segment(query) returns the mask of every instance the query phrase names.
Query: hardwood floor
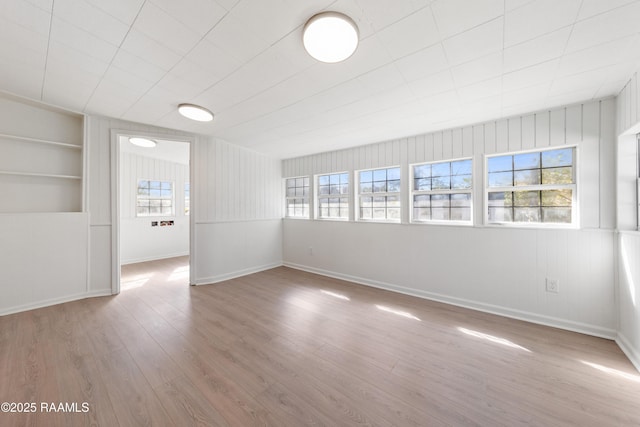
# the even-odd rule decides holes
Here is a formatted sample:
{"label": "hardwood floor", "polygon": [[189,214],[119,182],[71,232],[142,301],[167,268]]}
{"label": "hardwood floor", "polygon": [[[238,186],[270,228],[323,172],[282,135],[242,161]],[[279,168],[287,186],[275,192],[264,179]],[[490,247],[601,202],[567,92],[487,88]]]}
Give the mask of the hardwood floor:
{"label": "hardwood floor", "polygon": [[[0,426],[138,426],[142,425],[179,426],[197,425],[230,426],[473,426],[599,426],[640,425],[640,376],[612,341],[499,317],[297,271],[283,267],[213,285],[189,287],[187,258],[177,258],[123,267],[121,295],[91,299],[0,317],[0,402],[35,403],[38,409],[31,413],[0,413]],[[42,404],[78,403],[72,412],[45,412]]]}

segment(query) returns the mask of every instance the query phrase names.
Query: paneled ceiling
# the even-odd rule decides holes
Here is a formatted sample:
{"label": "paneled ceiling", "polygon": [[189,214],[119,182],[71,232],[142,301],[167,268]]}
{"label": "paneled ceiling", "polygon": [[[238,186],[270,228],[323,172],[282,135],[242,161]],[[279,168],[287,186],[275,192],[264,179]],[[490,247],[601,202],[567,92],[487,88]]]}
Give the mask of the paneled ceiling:
{"label": "paneled ceiling", "polygon": [[[413,135],[617,94],[640,64],[640,1],[616,0],[107,0],[1,0],[0,5],[0,90],[74,110],[214,136],[280,158],[290,157]],[[348,15],[359,25],[360,47],[345,63],[321,64],[310,58],[301,45],[302,27],[308,18],[322,10],[336,10]],[[213,123],[194,123],[177,114],[177,104],[185,102],[200,104],[216,113]]]}

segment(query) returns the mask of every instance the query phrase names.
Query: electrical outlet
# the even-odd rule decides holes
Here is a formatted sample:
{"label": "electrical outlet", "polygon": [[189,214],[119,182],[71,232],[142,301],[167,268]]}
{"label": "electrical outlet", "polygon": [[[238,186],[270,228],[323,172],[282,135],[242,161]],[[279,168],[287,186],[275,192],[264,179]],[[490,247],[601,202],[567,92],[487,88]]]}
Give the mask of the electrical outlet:
{"label": "electrical outlet", "polygon": [[547,278],[546,281],[546,291],[549,292],[554,293],[558,293],[559,291],[559,279],[555,278]]}
{"label": "electrical outlet", "polygon": [[309,247],[308,249],[308,253],[309,255],[313,255],[313,247]]}

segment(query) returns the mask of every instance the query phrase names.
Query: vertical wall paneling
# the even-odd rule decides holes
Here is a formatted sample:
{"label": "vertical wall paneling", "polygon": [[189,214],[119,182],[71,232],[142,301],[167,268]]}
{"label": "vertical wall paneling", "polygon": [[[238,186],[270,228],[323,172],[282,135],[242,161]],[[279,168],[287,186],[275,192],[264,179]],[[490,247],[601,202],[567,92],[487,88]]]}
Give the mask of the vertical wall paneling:
{"label": "vertical wall paneling", "polygon": [[509,135],[508,120],[504,119],[496,122],[496,152],[506,152],[510,151],[509,146]]}
{"label": "vertical wall paneling", "polygon": [[441,160],[449,159],[453,158],[453,150],[454,152],[453,143],[454,145],[453,139],[453,135],[454,131],[449,130],[442,133],[443,137],[442,142],[442,153]]}
{"label": "vertical wall paneling", "polygon": [[[615,186],[616,192],[616,218],[618,261],[617,290],[618,302],[618,333],[616,341],[636,367],[640,371],[640,232],[636,230],[638,202],[637,198],[638,156],[638,146],[636,134],[640,132],[640,89],[638,83],[638,73],[636,72],[627,83],[617,98],[614,106],[611,100],[603,100],[601,119],[603,140],[609,139],[612,129],[603,122],[614,113],[617,118],[617,128],[613,135],[618,137],[610,142],[615,146],[616,181],[612,183],[605,181],[601,183],[603,205],[611,200],[604,196],[604,192]],[[602,146],[601,167],[606,168],[612,161],[606,148]],[[607,223],[612,220],[602,213],[602,222]]]}
{"label": "vertical wall paneling", "polygon": [[491,154],[497,152],[496,129],[496,122],[488,122],[484,124],[484,154]]}
{"label": "vertical wall paneling", "polygon": [[522,137],[521,118],[517,117],[508,120],[508,151],[517,151],[522,149]]}
{"label": "vertical wall paneling", "polygon": [[600,168],[601,173],[599,194],[600,204],[600,228],[612,229],[615,228],[615,206],[616,202],[615,197],[615,146],[616,142],[615,127],[615,102],[612,98],[601,101],[600,120],[600,148],[599,152]]}
{"label": "vertical wall paneling", "polygon": [[532,150],[535,146],[535,114],[528,114],[530,115],[523,116],[521,122],[521,133],[522,137],[521,144],[523,150]]}
{"label": "vertical wall paneling", "polygon": [[443,159],[443,132],[437,132],[433,134],[433,157],[428,160],[438,161]]}
{"label": "vertical wall paneling", "polygon": [[536,148],[544,148],[549,146],[550,128],[549,117],[550,119],[550,112],[541,112],[535,114],[535,144]]}
{"label": "vertical wall paneling", "polygon": [[462,157],[471,157],[473,154],[474,145],[473,144],[473,127],[467,126],[462,129]]}
{"label": "vertical wall paneling", "polygon": [[[579,144],[579,155],[582,160],[578,166],[578,187],[580,202],[580,207],[581,223],[583,227],[590,228],[598,228],[600,223],[600,191],[599,187],[600,177],[600,166],[599,161],[593,161],[599,158],[600,142],[600,102],[583,105],[583,112],[582,140]],[[598,205],[598,209],[592,208]]]}
{"label": "vertical wall paneling", "polygon": [[566,144],[565,135],[565,124],[566,108],[563,108],[550,111],[549,116],[550,136],[549,145],[554,146],[558,146]]}
{"label": "vertical wall paneling", "polygon": [[[283,258],[286,265],[434,299],[607,337],[614,336],[615,322],[614,278],[615,274],[614,237],[612,226],[604,217],[611,214],[611,207],[604,207],[612,187],[602,175],[613,175],[613,166],[605,153],[607,141],[603,127],[616,125],[612,100],[590,102],[527,115],[364,146],[346,150],[351,159],[351,170],[400,164],[403,178],[409,177],[409,164],[471,156],[474,160],[474,227],[454,227],[438,225],[399,226],[394,224],[285,220],[283,224]],[[552,146],[579,145],[578,165],[579,207],[582,218],[579,229],[529,229],[484,227],[484,155],[548,147]],[[325,173],[324,153],[311,156],[309,174]],[[561,294],[549,294],[545,289],[546,277],[558,277],[561,282]],[[409,206],[409,185],[403,185],[402,206]],[[283,160],[285,175],[300,159]],[[465,269],[451,269],[451,256],[464,263]],[[310,244],[315,248],[313,258],[305,250]],[[424,268],[429,270],[430,280],[424,280]],[[403,212],[403,223],[409,220],[409,212]],[[464,242],[464,250],[452,242]],[[336,246],[337,239],[345,244]]]}

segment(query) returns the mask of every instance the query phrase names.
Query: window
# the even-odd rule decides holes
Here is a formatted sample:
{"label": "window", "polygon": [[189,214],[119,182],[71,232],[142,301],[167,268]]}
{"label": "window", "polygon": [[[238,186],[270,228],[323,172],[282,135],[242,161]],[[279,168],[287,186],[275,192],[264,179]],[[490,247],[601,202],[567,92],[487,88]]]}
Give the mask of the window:
{"label": "window", "polygon": [[488,223],[552,223],[569,224],[574,223],[576,192],[575,148],[562,148],[551,150],[521,153],[510,155],[492,156],[487,158],[487,191]]}
{"label": "window", "polygon": [[173,183],[171,182],[148,180],[139,180],[137,191],[137,216],[173,216]]}
{"label": "window", "polygon": [[412,222],[441,221],[457,221],[470,222],[472,207],[472,159],[413,165],[412,170],[413,185],[412,190]]}
{"label": "window", "polygon": [[296,178],[292,178],[286,179],[286,217],[292,217],[309,218],[309,177],[298,177]]}
{"label": "window", "polygon": [[186,182],[184,186],[184,213],[187,217],[190,213],[190,183]]}
{"label": "window", "polygon": [[359,219],[364,220],[395,221],[400,221],[400,168],[397,167],[382,169],[359,171]]}
{"label": "window", "polygon": [[339,173],[337,174],[320,175],[317,177],[318,193],[318,218],[325,219],[349,219],[349,173]]}

